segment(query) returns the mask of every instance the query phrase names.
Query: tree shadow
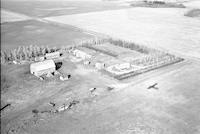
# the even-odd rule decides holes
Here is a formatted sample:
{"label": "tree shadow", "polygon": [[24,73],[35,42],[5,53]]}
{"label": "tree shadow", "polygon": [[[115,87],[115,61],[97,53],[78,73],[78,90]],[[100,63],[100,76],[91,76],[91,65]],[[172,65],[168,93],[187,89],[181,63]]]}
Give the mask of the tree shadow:
{"label": "tree shadow", "polygon": [[62,65],[62,62],[58,62],[54,64],[56,65],[56,70],[60,69]]}

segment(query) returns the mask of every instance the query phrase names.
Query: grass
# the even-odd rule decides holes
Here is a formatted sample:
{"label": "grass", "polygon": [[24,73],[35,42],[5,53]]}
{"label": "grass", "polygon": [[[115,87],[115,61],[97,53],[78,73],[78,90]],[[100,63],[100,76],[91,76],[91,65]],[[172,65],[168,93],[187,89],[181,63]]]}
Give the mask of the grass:
{"label": "grass", "polygon": [[11,81],[13,80],[11,80],[5,75],[1,75],[1,93],[2,93],[6,92],[11,85]]}
{"label": "grass", "polygon": [[133,7],[144,7],[159,8],[185,8],[185,6],[183,4],[173,3],[161,1],[149,1],[145,0],[141,2],[135,2],[130,5]]}
{"label": "grass", "polygon": [[200,17],[200,9],[193,9],[184,14],[184,16],[191,17]]}

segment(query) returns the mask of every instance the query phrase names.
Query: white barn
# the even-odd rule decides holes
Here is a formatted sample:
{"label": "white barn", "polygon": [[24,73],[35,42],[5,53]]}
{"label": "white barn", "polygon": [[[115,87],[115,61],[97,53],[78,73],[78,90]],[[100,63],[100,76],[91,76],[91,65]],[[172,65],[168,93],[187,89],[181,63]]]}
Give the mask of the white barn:
{"label": "white barn", "polygon": [[32,63],[30,66],[30,70],[31,74],[33,74],[38,77],[42,75],[45,75],[46,74],[55,72],[56,68],[55,64],[53,60],[44,60],[46,61]]}

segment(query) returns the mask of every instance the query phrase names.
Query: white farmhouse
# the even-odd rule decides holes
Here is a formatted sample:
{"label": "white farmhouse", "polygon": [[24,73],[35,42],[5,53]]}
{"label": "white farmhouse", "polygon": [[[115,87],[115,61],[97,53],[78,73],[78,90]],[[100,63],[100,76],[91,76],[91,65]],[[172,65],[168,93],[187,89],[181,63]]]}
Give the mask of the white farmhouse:
{"label": "white farmhouse", "polygon": [[30,70],[31,74],[33,74],[38,77],[41,77],[39,76],[43,75],[55,72],[56,68],[55,64],[53,60],[44,60],[46,61],[32,63],[30,66]]}
{"label": "white farmhouse", "polygon": [[74,55],[79,58],[83,59],[87,59],[93,57],[91,55],[86,53],[86,52],[76,49],[73,51],[73,53]]}

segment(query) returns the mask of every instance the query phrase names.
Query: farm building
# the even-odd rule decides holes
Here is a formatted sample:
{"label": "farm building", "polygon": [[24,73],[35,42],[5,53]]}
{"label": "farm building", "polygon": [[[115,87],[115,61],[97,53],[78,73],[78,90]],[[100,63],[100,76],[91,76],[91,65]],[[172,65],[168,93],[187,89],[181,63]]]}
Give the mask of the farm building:
{"label": "farm building", "polygon": [[96,63],[95,64],[95,68],[100,69],[106,68],[105,67],[105,63],[98,62]]}
{"label": "farm building", "polygon": [[128,69],[132,66],[131,65],[130,63],[122,63],[115,66],[115,67],[120,70],[123,70]]}
{"label": "farm building", "polygon": [[86,53],[87,52],[85,52],[77,49],[73,51],[73,54],[77,57],[83,59],[87,59],[93,57],[91,55]]}
{"label": "farm building", "polygon": [[44,61],[45,57],[41,56],[39,57],[35,57],[35,61]]}
{"label": "farm building", "polygon": [[46,60],[44,61],[33,63],[30,65],[30,70],[31,74],[33,74],[38,77],[46,74],[52,73],[54,72],[56,68],[55,64],[53,60]]}
{"label": "farm building", "polygon": [[56,51],[57,52],[47,53],[45,55],[46,60],[47,59],[52,59],[61,57],[60,56],[60,52]]}
{"label": "farm building", "polygon": [[84,65],[88,65],[92,63],[91,62],[86,60],[85,62],[84,60]]}

